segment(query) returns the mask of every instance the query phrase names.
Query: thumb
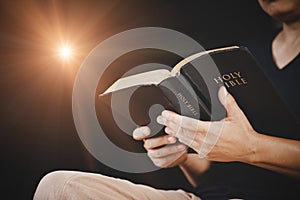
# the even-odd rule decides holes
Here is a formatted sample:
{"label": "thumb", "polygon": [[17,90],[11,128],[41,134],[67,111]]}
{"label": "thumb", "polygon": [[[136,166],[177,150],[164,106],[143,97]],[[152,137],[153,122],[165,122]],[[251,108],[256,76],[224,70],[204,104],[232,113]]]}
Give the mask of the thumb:
{"label": "thumb", "polygon": [[133,132],[133,138],[136,140],[142,140],[146,138],[146,137],[150,135],[151,131],[149,127],[147,126],[144,126],[136,128]]}
{"label": "thumb", "polygon": [[228,117],[238,114],[241,111],[235,100],[231,94],[227,92],[225,86],[221,86],[219,89],[218,94],[219,99],[223,106],[225,107],[227,114]]}

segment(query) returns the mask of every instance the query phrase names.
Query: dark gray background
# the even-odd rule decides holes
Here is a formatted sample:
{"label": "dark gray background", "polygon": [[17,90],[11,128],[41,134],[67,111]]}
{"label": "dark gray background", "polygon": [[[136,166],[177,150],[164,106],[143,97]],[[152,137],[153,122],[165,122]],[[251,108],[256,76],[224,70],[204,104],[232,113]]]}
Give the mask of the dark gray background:
{"label": "dark gray background", "polygon": [[[31,199],[40,178],[48,172],[59,169],[90,171],[129,179],[136,182],[148,184],[162,188],[178,188],[191,189],[177,168],[145,174],[129,174],[116,171],[104,166],[93,158],[86,150],[82,144],[76,132],[72,117],[72,87],[76,72],[84,58],[98,43],[115,34],[128,29],[139,27],[155,26],[173,29],[188,35],[196,40],[206,48],[213,48],[235,44],[251,44],[257,39],[267,34],[275,28],[275,24],[260,8],[257,2],[252,0],[235,0],[155,1],[87,0],[51,1],[6,1],[0,2],[0,90],[1,94],[0,103],[0,113],[1,185],[1,196],[11,199]],[[55,40],[57,27],[61,27],[62,32],[70,38],[76,41],[75,46],[79,53],[71,65],[64,66],[60,60],[53,56],[48,40]]]}

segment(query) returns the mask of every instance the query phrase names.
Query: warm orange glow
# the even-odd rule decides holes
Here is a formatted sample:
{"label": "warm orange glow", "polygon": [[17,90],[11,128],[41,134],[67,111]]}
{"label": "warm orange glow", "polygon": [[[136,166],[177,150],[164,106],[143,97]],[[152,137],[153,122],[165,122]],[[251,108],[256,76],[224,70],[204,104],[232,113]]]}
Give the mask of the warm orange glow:
{"label": "warm orange glow", "polygon": [[73,52],[71,47],[67,46],[62,46],[61,48],[60,46],[59,52],[60,56],[64,59],[68,59],[72,57]]}

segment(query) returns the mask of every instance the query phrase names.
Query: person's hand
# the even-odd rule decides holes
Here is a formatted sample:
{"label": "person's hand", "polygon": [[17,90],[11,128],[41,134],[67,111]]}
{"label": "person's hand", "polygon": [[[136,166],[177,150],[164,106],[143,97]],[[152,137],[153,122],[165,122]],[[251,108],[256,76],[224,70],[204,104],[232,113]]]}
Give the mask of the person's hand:
{"label": "person's hand", "polygon": [[221,87],[218,94],[220,101],[224,106],[227,112],[227,117],[223,120],[214,122],[204,121],[194,119],[182,116],[170,111],[163,111],[161,116],[158,116],[157,121],[161,124],[166,126],[165,131],[168,134],[177,137],[179,141],[187,145],[196,151],[200,156],[212,161],[228,162],[233,161],[250,162],[255,148],[251,141],[256,134],[248,120],[231,95],[226,91],[225,87]]}
{"label": "person's hand", "polygon": [[139,140],[144,140],[144,147],[147,151],[147,153],[149,157],[156,166],[163,168],[168,168],[176,166],[184,162],[187,158],[187,152],[186,147],[184,144],[178,143],[176,137],[168,135],[167,134],[162,136],[150,138],[146,137],[149,136],[151,132],[150,128],[146,126],[141,127],[137,128],[133,131],[133,135],[134,139]]}

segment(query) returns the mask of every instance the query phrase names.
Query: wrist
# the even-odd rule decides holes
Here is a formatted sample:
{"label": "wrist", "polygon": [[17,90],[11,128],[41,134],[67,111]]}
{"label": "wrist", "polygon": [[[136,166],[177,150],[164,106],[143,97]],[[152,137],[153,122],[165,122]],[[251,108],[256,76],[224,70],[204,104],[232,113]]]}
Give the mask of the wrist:
{"label": "wrist", "polygon": [[189,154],[186,154],[185,159],[181,162],[177,165],[181,168],[184,168],[188,166],[189,164],[189,158],[191,154],[187,153]]}
{"label": "wrist", "polygon": [[200,159],[197,153],[188,153],[185,160],[178,165],[181,169],[187,169],[193,167],[194,167],[195,163],[201,163],[201,167],[204,169],[208,169],[210,165],[210,161],[209,161],[205,159]]}
{"label": "wrist", "polygon": [[247,153],[244,160],[242,161],[249,164],[253,164],[257,162],[258,150],[258,149],[260,134],[253,129],[249,131],[247,143],[246,148],[247,146]]}

